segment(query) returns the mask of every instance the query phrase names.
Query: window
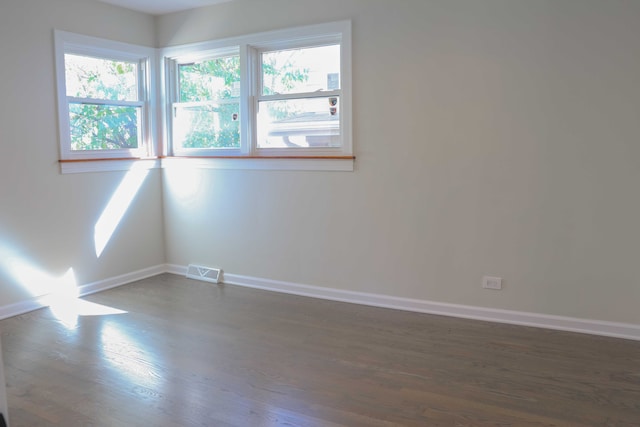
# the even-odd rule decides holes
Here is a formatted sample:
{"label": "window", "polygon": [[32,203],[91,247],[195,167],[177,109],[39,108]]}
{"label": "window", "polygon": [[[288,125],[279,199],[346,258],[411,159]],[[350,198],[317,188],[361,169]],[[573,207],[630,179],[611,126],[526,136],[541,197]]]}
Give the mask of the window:
{"label": "window", "polygon": [[260,52],[261,86],[257,110],[257,146],[258,150],[272,148],[340,148],[342,143],[340,128],[340,44],[333,44],[325,46],[319,46]]}
{"label": "window", "polygon": [[175,62],[176,89],[172,106],[172,132],[173,152],[179,154],[215,152],[219,154],[232,153],[240,149],[240,87],[241,83],[240,70],[240,57],[236,48],[230,51],[223,51],[192,62]]}
{"label": "window", "polygon": [[55,35],[60,132],[61,160],[80,160],[147,157],[152,154],[151,118],[149,114],[151,78],[150,68],[153,55],[152,49],[57,31]]}
{"label": "window", "polygon": [[339,22],[170,48],[163,50],[166,77],[168,153],[175,156],[223,157],[228,156],[251,157],[319,157],[352,158],[351,125],[350,22]]}

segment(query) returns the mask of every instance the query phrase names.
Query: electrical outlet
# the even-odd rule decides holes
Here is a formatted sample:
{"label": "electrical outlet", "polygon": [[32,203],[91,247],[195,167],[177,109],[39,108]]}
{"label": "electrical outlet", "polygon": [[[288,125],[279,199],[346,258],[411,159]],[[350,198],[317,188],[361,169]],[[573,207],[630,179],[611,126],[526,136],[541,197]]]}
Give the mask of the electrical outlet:
{"label": "electrical outlet", "polygon": [[484,276],[482,282],[482,287],[485,289],[497,290],[501,290],[502,288],[502,278],[498,277]]}

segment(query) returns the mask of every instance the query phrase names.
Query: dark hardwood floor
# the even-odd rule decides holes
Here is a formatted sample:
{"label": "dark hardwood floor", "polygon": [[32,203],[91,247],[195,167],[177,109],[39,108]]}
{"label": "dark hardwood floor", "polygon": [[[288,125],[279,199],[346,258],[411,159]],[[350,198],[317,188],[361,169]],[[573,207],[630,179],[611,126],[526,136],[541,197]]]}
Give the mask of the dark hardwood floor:
{"label": "dark hardwood floor", "polygon": [[[640,342],[434,316],[333,302],[230,286],[218,286],[166,274],[87,297],[80,304],[63,303],[68,312],[55,307],[0,321],[12,427],[65,426],[467,426],[640,426]],[[75,319],[73,309],[84,314]]]}

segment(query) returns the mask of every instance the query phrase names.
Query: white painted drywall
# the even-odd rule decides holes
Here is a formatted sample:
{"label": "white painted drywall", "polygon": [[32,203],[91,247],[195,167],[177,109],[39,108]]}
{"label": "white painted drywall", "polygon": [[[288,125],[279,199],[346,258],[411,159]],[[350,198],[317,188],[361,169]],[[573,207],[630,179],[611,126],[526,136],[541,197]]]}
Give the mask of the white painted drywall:
{"label": "white painted drywall", "polygon": [[[55,0],[23,0],[19,1],[3,1],[0,5],[0,124],[0,307],[28,300],[36,293],[51,291],[69,278],[69,269],[73,269],[73,279],[79,285],[86,284],[164,263],[164,248],[162,225],[160,172],[154,170],[147,178],[133,203],[103,254],[97,258],[93,238],[95,224],[126,173],[116,172],[60,175],[58,161],[58,137],[53,48],[53,29],[58,29],[155,47],[154,19],[150,16],[92,1]],[[38,291],[29,291],[32,284]]]}
{"label": "white painted drywall", "polygon": [[0,412],[4,417],[6,423],[8,423],[8,409],[6,391],[6,382],[4,372],[4,368],[2,356],[2,352],[1,339],[0,342]]}
{"label": "white painted drywall", "polygon": [[[353,19],[354,139],[357,171],[347,173],[248,171],[201,171],[183,175],[167,171],[164,196],[168,263],[215,265],[236,274],[351,290],[453,303],[640,324],[638,267],[640,250],[640,162],[640,2],[617,0],[324,0],[241,0],[198,10],[159,17],[156,21],[159,46],[172,45],[293,26],[347,19]],[[504,277],[502,292],[481,290],[482,275]]]}

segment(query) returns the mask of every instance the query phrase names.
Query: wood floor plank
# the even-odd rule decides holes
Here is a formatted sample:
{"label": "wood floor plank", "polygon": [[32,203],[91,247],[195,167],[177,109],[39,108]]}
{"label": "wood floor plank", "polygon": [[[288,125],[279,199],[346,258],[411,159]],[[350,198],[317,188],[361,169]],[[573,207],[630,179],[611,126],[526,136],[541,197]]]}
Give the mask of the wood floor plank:
{"label": "wood floor plank", "polygon": [[640,426],[640,342],[397,311],[281,294],[226,285],[219,286],[165,274],[84,298],[88,302],[123,311],[119,314],[60,316],[60,308],[43,310],[0,321],[12,427],[65,426],[379,426]]}

